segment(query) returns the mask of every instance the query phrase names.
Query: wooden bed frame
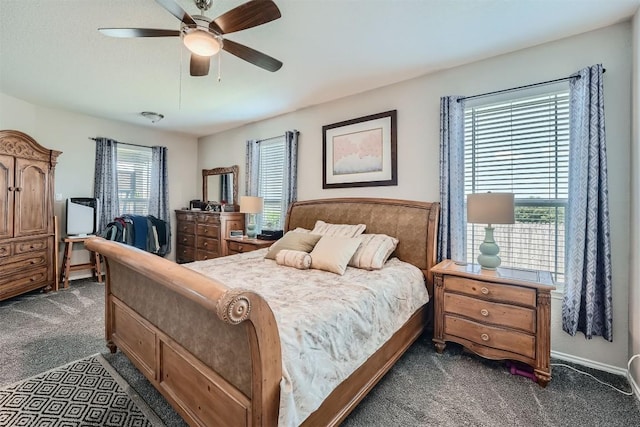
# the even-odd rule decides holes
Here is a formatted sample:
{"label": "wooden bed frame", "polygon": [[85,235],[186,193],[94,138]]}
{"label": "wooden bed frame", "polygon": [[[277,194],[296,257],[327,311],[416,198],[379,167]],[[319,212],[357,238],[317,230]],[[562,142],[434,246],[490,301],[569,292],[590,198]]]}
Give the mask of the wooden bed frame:
{"label": "wooden bed frame", "polygon": [[[128,246],[94,237],[85,243],[88,249],[100,253],[104,258],[107,271],[105,316],[107,345],[113,353],[118,346],[191,426],[277,426],[282,366],[278,329],[271,309],[260,295],[246,290],[229,288],[221,283],[175,263]],[[439,204],[391,199],[350,198],[303,201],[292,204],[287,215],[286,230],[302,227],[312,229],[317,219],[331,223],[366,224],[366,233],[384,233],[400,239],[394,256],[423,270],[429,295],[433,296],[433,278],[430,269],[435,264]],[[374,354],[330,394],[320,407],[303,422],[303,426],[339,425],[425,329],[432,326],[433,313],[431,302],[424,306]]]}

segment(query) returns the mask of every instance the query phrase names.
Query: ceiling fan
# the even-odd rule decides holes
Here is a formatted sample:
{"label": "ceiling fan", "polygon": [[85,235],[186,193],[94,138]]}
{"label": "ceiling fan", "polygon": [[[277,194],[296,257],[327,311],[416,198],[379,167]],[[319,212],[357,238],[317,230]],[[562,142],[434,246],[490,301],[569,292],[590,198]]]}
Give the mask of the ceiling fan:
{"label": "ceiling fan", "polygon": [[272,72],[279,70],[283,64],[278,60],[244,45],[225,38],[227,34],[243,30],[267,23],[281,17],[280,11],[272,0],[251,0],[229,11],[214,19],[204,16],[204,12],[211,7],[213,0],[193,0],[202,14],[190,16],[181,6],[172,0],[155,0],[165,9],[181,21],[181,30],[138,28],[99,28],[100,32],[108,36],[124,38],[135,37],[181,37],[184,44],[191,53],[190,66],[190,75],[195,76],[206,76],[209,71],[211,57],[218,53],[222,49],[250,63]]}

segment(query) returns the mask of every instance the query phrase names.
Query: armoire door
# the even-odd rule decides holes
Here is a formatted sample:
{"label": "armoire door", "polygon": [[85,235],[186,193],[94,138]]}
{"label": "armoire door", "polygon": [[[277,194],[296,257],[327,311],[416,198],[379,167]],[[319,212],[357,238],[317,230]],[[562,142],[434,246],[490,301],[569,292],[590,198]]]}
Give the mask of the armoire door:
{"label": "armoire door", "polygon": [[14,237],[18,237],[39,234],[46,234],[49,229],[49,211],[48,207],[49,185],[49,164],[46,162],[16,158],[14,201],[15,205],[14,230]]}
{"label": "armoire door", "polygon": [[0,155],[0,239],[13,237],[13,220],[14,180],[14,158],[10,156]]}

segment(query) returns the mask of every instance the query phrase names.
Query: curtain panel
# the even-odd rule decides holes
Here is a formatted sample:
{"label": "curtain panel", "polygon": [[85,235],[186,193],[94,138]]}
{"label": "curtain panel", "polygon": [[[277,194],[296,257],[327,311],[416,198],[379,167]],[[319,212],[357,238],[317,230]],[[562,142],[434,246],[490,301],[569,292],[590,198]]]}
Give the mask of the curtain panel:
{"label": "curtain panel", "polygon": [[117,173],[117,142],[107,138],[98,137],[94,139],[96,143],[95,162],[94,189],[94,197],[98,199],[99,213],[98,225],[97,229],[100,234],[112,220],[119,215],[119,207]]}
{"label": "curtain panel", "polygon": [[573,336],[580,330],[588,339],[600,335],[609,341],[613,340],[611,254],[605,131],[603,84],[603,66],[599,64],[581,70],[570,82],[570,139],[567,273],[562,309],[563,329]]}
{"label": "curtain panel", "polygon": [[169,195],[168,180],[167,157],[167,147],[153,146],[152,151],[151,178],[150,184],[149,205],[148,210],[149,214],[168,223],[170,222]]}
{"label": "curtain panel", "polygon": [[283,193],[282,218],[286,218],[287,211],[290,205],[297,200],[297,169],[298,147],[298,140],[299,132],[295,130],[285,132],[285,158],[283,168]]}
{"label": "curtain panel", "polygon": [[449,96],[440,98],[440,160],[439,164],[440,192],[440,201],[441,205],[437,261],[448,259],[466,261],[466,244],[464,196],[464,115],[465,101],[458,96]]}

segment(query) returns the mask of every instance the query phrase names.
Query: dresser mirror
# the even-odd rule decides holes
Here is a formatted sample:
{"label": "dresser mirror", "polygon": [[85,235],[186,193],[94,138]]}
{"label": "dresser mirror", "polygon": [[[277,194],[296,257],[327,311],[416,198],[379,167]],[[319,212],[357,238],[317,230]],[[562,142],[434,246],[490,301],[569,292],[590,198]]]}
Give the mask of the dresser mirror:
{"label": "dresser mirror", "polygon": [[238,183],[239,167],[235,165],[230,167],[224,167],[202,170],[203,184],[203,201],[215,206],[215,210],[219,209],[218,205],[221,205],[221,202],[226,202],[227,208],[224,210],[233,211],[234,205],[238,204]]}

